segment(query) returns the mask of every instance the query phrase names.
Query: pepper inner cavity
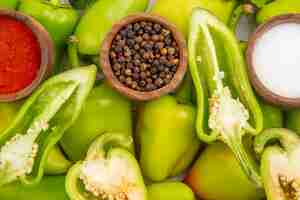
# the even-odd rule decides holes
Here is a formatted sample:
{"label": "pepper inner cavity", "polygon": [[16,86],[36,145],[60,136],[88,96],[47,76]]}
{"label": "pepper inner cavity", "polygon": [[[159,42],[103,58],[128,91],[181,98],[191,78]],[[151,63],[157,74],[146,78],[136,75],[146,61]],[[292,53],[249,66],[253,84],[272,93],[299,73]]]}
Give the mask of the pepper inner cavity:
{"label": "pepper inner cavity", "polygon": [[135,176],[131,171],[129,163],[125,160],[119,157],[115,157],[110,159],[105,159],[87,160],[83,162],[81,169],[80,175],[80,179],[83,183],[86,190],[96,197],[101,199],[108,200],[136,200],[140,199],[138,190],[133,183],[130,182],[130,180],[134,180]]}
{"label": "pepper inner cavity", "polygon": [[289,200],[299,200],[300,198],[300,190],[299,192],[300,186],[299,181],[296,179],[289,179],[287,176],[283,175],[279,175],[278,178],[279,183],[280,187],[281,187],[286,199]]}
{"label": "pepper inner cavity", "polygon": [[169,83],[173,78],[179,65],[179,47],[173,36],[171,31],[157,23],[148,21],[140,21],[132,24],[129,24],[119,31],[119,32],[114,39],[110,51],[110,60],[114,74],[121,83],[134,90],[139,91],[152,91],[163,87]]}

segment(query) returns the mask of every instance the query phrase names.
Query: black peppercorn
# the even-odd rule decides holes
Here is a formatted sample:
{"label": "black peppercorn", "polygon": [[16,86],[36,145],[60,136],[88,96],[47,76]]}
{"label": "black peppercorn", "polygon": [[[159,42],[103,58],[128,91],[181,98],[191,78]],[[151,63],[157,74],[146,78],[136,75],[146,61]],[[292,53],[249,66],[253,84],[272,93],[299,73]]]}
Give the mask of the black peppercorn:
{"label": "black peppercorn", "polygon": [[134,90],[141,91],[151,91],[163,87],[171,81],[178,68],[179,62],[179,51],[178,46],[170,30],[155,22],[145,21],[140,21],[126,26],[116,35],[112,43],[109,54],[110,60],[114,74],[121,83]]}

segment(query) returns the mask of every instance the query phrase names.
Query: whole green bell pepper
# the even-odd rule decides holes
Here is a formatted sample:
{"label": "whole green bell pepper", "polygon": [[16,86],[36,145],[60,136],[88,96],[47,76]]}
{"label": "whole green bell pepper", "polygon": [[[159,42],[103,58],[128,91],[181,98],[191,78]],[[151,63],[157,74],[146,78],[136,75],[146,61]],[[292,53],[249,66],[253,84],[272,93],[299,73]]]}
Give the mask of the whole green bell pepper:
{"label": "whole green bell pepper", "polygon": [[178,27],[181,32],[188,36],[188,29],[189,19],[193,8],[200,7],[206,9],[210,11],[220,18],[224,23],[228,23],[234,9],[237,4],[237,0],[158,0],[156,2],[151,10],[152,13],[160,15],[166,18],[172,22]]}
{"label": "whole green bell pepper", "polygon": [[293,14],[300,13],[300,1],[298,0],[276,0],[266,5],[257,13],[256,20],[259,24],[265,22],[272,17],[285,14]]}
{"label": "whole green bell pepper", "polygon": [[152,184],[147,187],[148,193],[148,200],[195,200],[195,197],[193,192],[188,186],[183,183],[173,181],[175,182],[168,182],[156,183]]}
{"label": "whole green bell pepper", "polygon": [[75,10],[69,5],[60,3],[60,0],[21,0],[18,10],[22,12],[31,16],[41,23],[51,35],[55,45],[55,56],[56,60],[55,67],[55,72],[58,72],[60,70],[59,67],[62,51],[66,45],[68,37],[72,34],[79,18],[79,13]]}
{"label": "whole green bell pepper", "polygon": [[66,130],[75,122],[80,113],[82,106],[94,84],[96,73],[96,66],[89,66],[68,71],[49,79],[40,86],[26,101],[23,105],[13,121],[10,125],[0,136],[0,186],[16,180],[20,179],[22,183],[30,185],[38,184],[41,180],[44,173],[45,164],[47,160],[50,151],[61,138]]}
{"label": "whole green bell pepper", "polygon": [[261,200],[263,196],[263,191],[257,190],[256,185],[251,182],[247,177],[243,171],[231,150],[224,144],[220,142],[215,142],[215,143],[208,145],[206,149],[202,152],[197,160],[190,170],[187,172],[187,176],[185,178],[185,183],[190,186],[199,199],[216,200]]}
{"label": "whole green bell pepper", "polygon": [[14,182],[1,187],[0,188],[0,199],[3,200],[58,200],[69,200],[64,188],[65,182],[65,176],[45,176],[41,182],[37,185],[33,187],[26,187],[19,182]]}
{"label": "whole green bell pepper", "polygon": [[66,179],[66,190],[71,200],[91,200],[101,198],[101,199],[140,200],[147,200],[147,192],[139,166],[137,161],[132,153],[133,151],[133,139],[129,136],[127,136],[122,133],[107,132],[94,140],[87,152],[86,157],[83,161],[80,161],[71,168],[68,173]]}
{"label": "whole green bell pepper", "polygon": [[189,84],[189,80],[186,79],[181,89],[177,93],[176,97],[169,95],[161,97],[158,99],[144,103],[139,106],[136,128],[136,138],[140,155],[140,163],[144,176],[145,176],[153,181],[162,181],[168,177],[178,175],[189,166],[194,159],[200,147],[200,141],[197,139],[195,127],[196,112],[196,108],[189,102],[190,96],[189,88],[184,86]]}
{"label": "whole green bell pepper", "polygon": [[209,12],[199,8],[193,10],[190,25],[190,29],[188,45],[189,55],[189,65],[196,92],[198,109],[197,110],[196,129],[199,138],[208,143],[218,140],[222,141],[228,145],[234,153],[245,173],[258,187],[262,186],[260,177],[255,166],[250,160],[243,146],[242,141],[243,136],[247,133],[255,135],[261,132],[263,128],[263,115],[259,104],[255,96],[248,79],[243,55],[238,42],[231,30],[223,23]]}
{"label": "whole green bell pepper", "polygon": [[75,35],[79,41],[78,45],[78,49],[81,54],[91,55],[95,55],[99,53],[100,47],[102,42],[106,35],[110,30],[114,23],[130,14],[137,12],[141,12],[145,10],[148,4],[148,0],[116,0],[112,1],[110,0],[99,0],[90,7],[86,11],[75,30]]}
{"label": "whole green bell pepper", "polygon": [[[261,159],[261,171],[262,177],[268,200],[294,200],[299,199],[300,189],[300,170],[299,172],[300,164],[299,154],[300,150],[300,140],[299,136],[295,133],[287,129],[268,129],[261,134],[255,138],[255,149],[257,153],[262,154]],[[271,146],[266,146],[270,142]],[[277,143],[274,143],[274,139]]]}
{"label": "whole green bell pepper", "polygon": [[1,0],[0,3],[0,10],[1,8],[10,9],[16,9],[17,6],[19,2],[19,0]]}
{"label": "whole green bell pepper", "polygon": [[88,148],[92,141],[98,136],[106,132],[117,131],[129,136],[132,135],[132,123],[131,102],[127,99],[111,88],[105,83],[104,83],[92,89],[92,90],[86,101],[83,106],[83,108],[77,120],[66,132],[61,140],[61,144],[65,152],[71,160],[76,161],[83,159]]}

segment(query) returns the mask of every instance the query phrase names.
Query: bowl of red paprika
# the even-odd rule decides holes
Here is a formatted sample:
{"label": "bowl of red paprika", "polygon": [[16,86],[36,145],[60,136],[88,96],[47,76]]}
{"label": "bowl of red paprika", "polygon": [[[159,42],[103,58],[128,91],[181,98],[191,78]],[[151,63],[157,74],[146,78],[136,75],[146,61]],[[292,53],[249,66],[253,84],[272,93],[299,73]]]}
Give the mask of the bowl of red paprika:
{"label": "bowl of red paprika", "polygon": [[0,102],[7,102],[21,99],[31,94],[47,76],[51,73],[54,62],[54,46],[51,37],[44,27],[32,17],[16,11],[4,9],[0,9]]}

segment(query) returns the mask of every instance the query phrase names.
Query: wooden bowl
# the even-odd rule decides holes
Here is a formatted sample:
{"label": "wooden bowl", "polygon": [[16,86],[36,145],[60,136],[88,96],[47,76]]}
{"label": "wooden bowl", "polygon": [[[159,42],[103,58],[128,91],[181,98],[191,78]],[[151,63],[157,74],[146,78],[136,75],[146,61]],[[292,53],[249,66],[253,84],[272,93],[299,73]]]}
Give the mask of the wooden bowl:
{"label": "wooden bowl", "polygon": [[22,89],[16,92],[7,94],[0,94],[0,102],[6,102],[15,101],[23,98],[31,94],[40,84],[47,76],[51,74],[54,63],[54,45],[50,35],[42,25],[37,21],[33,18],[20,12],[12,10],[4,9],[0,9],[0,16],[4,16],[3,15],[12,17],[28,26],[36,36],[41,50],[41,62],[40,67],[35,79],[29,85]]}
{"label": "wooden bowl", "polygon": [[[100,55],[100,64],[104,74],[106,77],[109,84],[118,91],[122,94],[134,100],[141,101],[151,100],[173,91],[178,87],[182,80],[186,72],[187,68],[187,49],[185,40],[183,35],[177,30],[175,26],[166,20],[162,17],[156,15],[141,13],[131,15],[114,24],[111,30],[107,35],[105,39],[102,44]],[[149,21],[157,23],[161,25],[165,28],[171,31],[172,34],[179,47],[179,64],[176,72],[172,80],[166,85],[158,89],[151,91],[143,92],[134,90],[121,83],[114,74],[110,61],[109,55],[109,51],[111,47],[113,41],[118,32],[125,26],[140,21]]]}
{"label": "wooden bowl", "polygon": [[288,15],[283,15],[271,18],[270,20],[263,24],[259,26],[253,34],[252,34],[248,43],[248,47],[246,53],[246,59],[248,66],[248,70],[250,79],[255,89],[260,96],[266,101],[273,104],[281,106],[281,107],[290,108],[300,107],[300,98],[292,98],[281,96],[277,94],[276,94],[267,88],[265,86],[258,77],[256,73],[254,64],[253,59],[254,61],[253,56],[257,39],[259,38],[265,33],[271,29],[275,26],[286,23],[296,23],[300,24],[300,14],[286,14]]}

